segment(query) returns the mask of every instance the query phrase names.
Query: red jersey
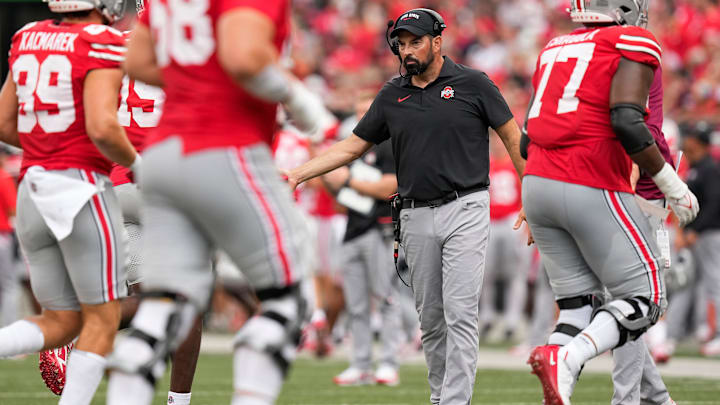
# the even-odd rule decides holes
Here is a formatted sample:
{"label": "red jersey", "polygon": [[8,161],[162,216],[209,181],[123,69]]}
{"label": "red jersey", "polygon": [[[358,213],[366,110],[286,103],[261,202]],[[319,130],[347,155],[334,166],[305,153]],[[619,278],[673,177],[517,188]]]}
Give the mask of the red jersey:
{"label": "red jersey", "polygon": [[46,20],[28,24],[13,36],[9,60],[9,64],[16,87],[18,102],[18,130],[22,147],[24,151],[20,178],[30,166],[39,165],[48,170],[61,170],[70,168],[87,169],[107,175],[112,164],[98,150],[86,134],[83,98],[83,83],[88,72],[94,69],[111,68],[119,69],[124,56],[125,46],[123,33],[105,25],[93,24],[72,24]]}
{"label": "red jersey", "polygon": [[653,35],[643,28],[632,26],[611,26],[607,27],[579,29],[570,34],[557,37],[550,41],[539,55],[533,81],[535,96],[528,115],[528,135],[531,140],[525,174],[529,174],[596,188],[631,193],[630,177],[632,162],[615,135],[610,122],[609,97],[611,82],[622,57],[657,68],[660,64],[661,50]]}
{"label": "red jersey", "polygon": [[17,191],[15,183],[11,175],[2,168],[0,168],[0,232],[6,233],[7,232],[12,232],[13,228],[10,219],[16,209]]}
{"label": "red jersey", "polygon": [[489,167],[489,175],[491,183],[489,190],[490,202],[490,217],[491,221],[500,220],[505,218],[509,215],[519,212],[522,206],[521,195],[521,184],[511,159],[506,158],[501,160],[491,159]]}
{"label": "red jersey", "polygon": [[162,71],[166,94],[166,107],[157,130],[153,131],[148,140],[148,146],[172,136],[178,136],[182,139],[185,153],[211,148],[232,146],[239,147],[263,142],[269,145],[275,128],[277,104],[265,102],[251,95],[235,83],[222,68],[217,60],[216,27],[218,19],[225,13],[241,7],[252,8],[264,14],[274,23],[275,29],[273,44],[279,54],[289,34],[289,16],[290,6],[288,0],[152,0],[140,18],[140,23],[150,27],[153,37],[157,61]]}
{"label": "red jersey", "polygon": [[[125,76],[122,83],[118,113],[118,121],[125,129],[127,136],[138,153],[142,152],[147,137],[151,129],[157,126],[162,114],[165,98],[165,94],[162,89],[138,81],[132,80]],[[114,186],[131,182],[133,181],[130,169],[114,163],[110,176]]]}

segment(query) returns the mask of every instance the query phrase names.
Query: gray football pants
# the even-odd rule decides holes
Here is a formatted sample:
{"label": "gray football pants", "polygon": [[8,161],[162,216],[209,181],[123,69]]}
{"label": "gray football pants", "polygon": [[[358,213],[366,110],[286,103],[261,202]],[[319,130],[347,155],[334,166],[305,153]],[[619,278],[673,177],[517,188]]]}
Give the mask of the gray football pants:
{"label": "gray football pants", "polygon": [[525,242],[527,238],[524,232],[514,230],[513,226],[516,220],[516,215],[508,215],[506,218],[490,221],[490,235],[487,251],[487,257],[484,275],[483,286],[480,302],[480,323],[484,325],[490,324],[496,320],[495,303],[495,280],[500,279],[505,280],[504,307],[503,317],[505,330],[516,331],[523,316],[523,311],[527,298],[527,279],[532,251],[528,249]]}
{"label": "gray football pants", "polygon": [[467,405],[471,403],[477,364],[479,331],[478,326],[478,305],[482,284],[489,230],[489,195],[487,191],[478,191],[438,207],[409,208],[401,210],[402,242],[411,274],[411,283],[420,320],[423,348],[427,365],[432,404],[453,405]]}
{"label": "gray football pants", "polygon": [[[624,345],[613,350],[614,367],[612,376],[614,391],[612,405],[632,405],[636,404],[649,405],[662,405],[669,401],[670,396],[644,340],[638,339],[634,341],[629,341]],[[646,214],[651,227],[651,232],[648,238],[654,237],[657,231],[665,228],[660,218]],[[664,200],[650,202],[660,206],[664,206]]]}
{"label": "gray football pants", "polygon": [[707,230],[699,233],[697,241],[692,248],[693,254],[698,267],[702,284],[706,299],[711,300],[715,309],[715,324],[717,325],[715,337],[720,337],[720,230]]}
{"label": "gray football pants", "polygon": [[[526,176],[523,180],[523,203],[534,238],[543,257],[553,291],[557,299],[593,294],[602,294],[605,286],[614,299],[645,297],[664,308],[666,305],[660,255],[652,225],[638,206],[632,194],[614,192],[532,176]],[[651,361],[629,365],[648,354],[645,344],[637,343],[626,348],[624,367],[615,371],[613,380],[628,378],[627,386],[620,382],[622,391],[639,393],[640,378],[648,378],[652,387],[664,387],[655,366]]]}
{"label": "gray football pants", "polygon": [[147,148],[143,154],[141,187],[144,205],[141,212],[143,231],[141,275],[144,289],[180,293],[192,301],[199,309],[204,310],[209,302],[214,278],[208,265],[215,248],[223,249],[241,270],[256,290],[285,287],[301,280],[305,273],[310,251],[302,248],[307,244],[307,230],[294,203],[289,189],[276,170],[268,147],[262,144],[241,148],[221,148],[209,149],[185,155],[179,138],[171,138]]}
{"label": "gray football pants", "polygon": [[372,365],[372,329],[370,324],[371,302],[374,297],[382,320],[380,338],[382,347],[380,362],[397,367],[397,350],[401,337],[400,307],[394,296],[393,284],[396,276],[392,257],[392,241],[385,239],[379,229],[374,228],[343,244],[341,251],[344,262],[342,266],[343,278],[343,289],[350,321],[353,352],[351,365],[362,370],[369,370]]}
{"label": "gray football pants", "polygon": [[17,233],[27,264],[33,293],[43,308],[51,310],[81,310],[80,304],[95,305],[109,302],[127,296],[125,267],[126,241],[119,204],[111,182],[108,177],[88,170],[68,169],[53,172],[94,184],[103,183],[106,190],[93,196],[74,217],[72,233],[61,241],[57,240],[31,198],[29,188],[33,186],[26,176],[20,184],[18,192]]}

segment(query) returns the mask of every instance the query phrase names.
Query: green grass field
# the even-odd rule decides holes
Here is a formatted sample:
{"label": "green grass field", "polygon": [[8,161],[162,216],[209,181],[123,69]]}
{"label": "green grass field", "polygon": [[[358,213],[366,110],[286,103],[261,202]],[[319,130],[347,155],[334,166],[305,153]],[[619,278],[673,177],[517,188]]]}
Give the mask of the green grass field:
{"label": "green grass field", "polygon": [[[277,404],[291,405],[331,404],[335,405],[366,404],[408,405],[427,404],[429,395],[424,366],[406,366],[401,369],[402,384],[397,387],[335,387],[330,378],[345,367],[346,363],[334,360],[323,361],[300,360],[296,364]],[[537,404],[542,403],[542,394],[537,379],[528,372],[508,371],[480,371],[477,376],[473,404],[504,404],[508,405]],[[48,405],[57,403],[57,398],[46,389],[37,371],[36,356],[30,356],[22,360],[0,360],[0,405]],[[193,389],[193,405],[229,404],[232,390],[231,359],[229,355],[203,355],[200,359]],[[720,404],[720,381],[697,379],[668,379],[666,381],[675,400],[681,405]],[[583,375],[573,398],[573,405],[594,404],[609,404],[612,390],[609,376],[600,374]],[[167,377],[160,385],[154,404],[164,405],[166,392],[169,381]],[[102,384],[92,405],[101,405],[105,403],[105,383]]]}

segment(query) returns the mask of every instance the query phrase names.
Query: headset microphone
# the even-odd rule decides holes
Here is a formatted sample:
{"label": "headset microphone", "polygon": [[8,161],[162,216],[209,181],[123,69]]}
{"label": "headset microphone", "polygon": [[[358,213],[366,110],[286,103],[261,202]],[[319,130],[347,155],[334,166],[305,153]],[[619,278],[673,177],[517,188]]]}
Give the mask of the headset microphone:
{"label": "headset microphone", "polygon": [[390,29],[397,23],[393,20],[388,20],[386,32],[386,40],[393,54],[395,54],[400,62],[400,65],[398,69],[399,74],[401,77],[405,77],[402,72],[402,59],[399,52],[399,47],[398,43],[396,39],[392,40],[389,38]]}

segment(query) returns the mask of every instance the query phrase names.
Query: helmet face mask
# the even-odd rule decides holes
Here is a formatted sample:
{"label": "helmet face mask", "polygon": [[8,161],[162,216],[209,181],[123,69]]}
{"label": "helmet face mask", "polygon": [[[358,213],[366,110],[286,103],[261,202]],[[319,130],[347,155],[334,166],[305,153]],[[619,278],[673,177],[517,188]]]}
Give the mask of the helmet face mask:
{"label": "helmet face mask", "polygon": [[56,13],[66,13],[91,10],[96,9],[112,24],[123,16],[125,5],[125,0],[42,0],[48,3],[50,11]]}
{"label": "helmet face mask", "polygon": [[573,21],[583,23],[612,23],[620,25],[627,25],[638,26],[646,28],[648,20],[648,8],[649,0],[571,0],[570,14]]}

